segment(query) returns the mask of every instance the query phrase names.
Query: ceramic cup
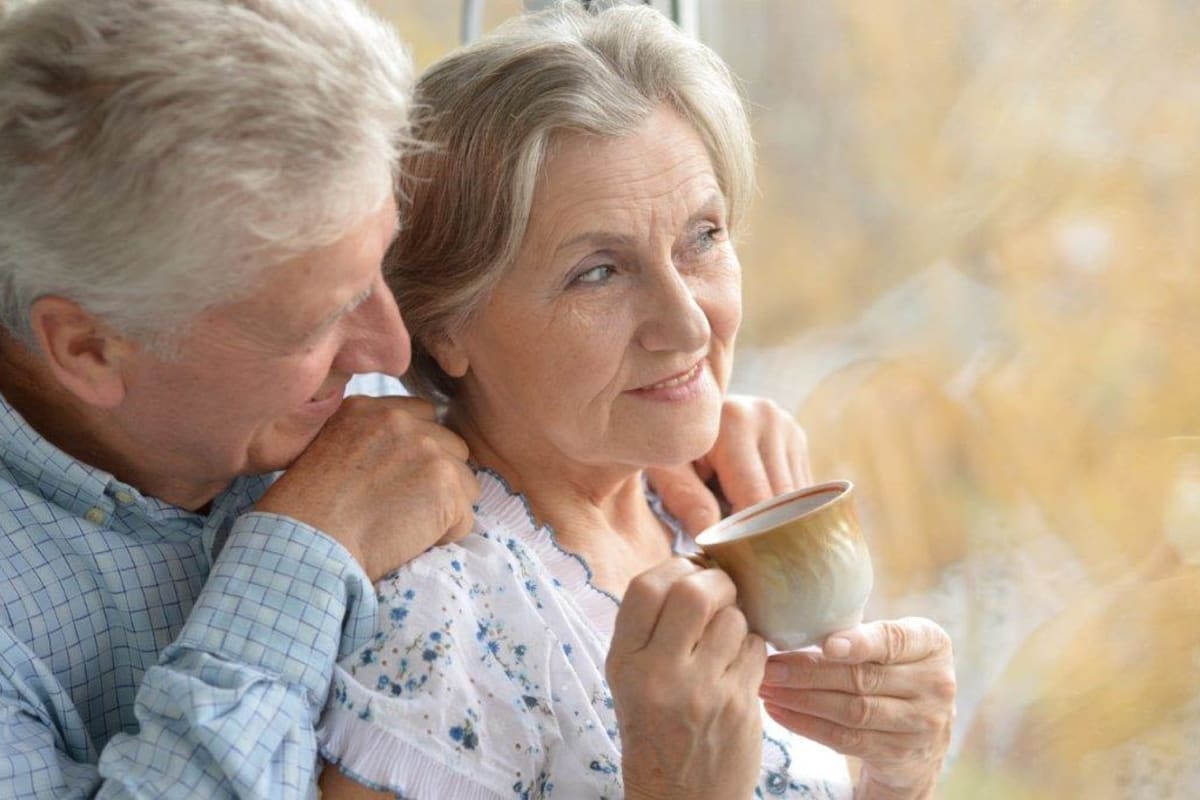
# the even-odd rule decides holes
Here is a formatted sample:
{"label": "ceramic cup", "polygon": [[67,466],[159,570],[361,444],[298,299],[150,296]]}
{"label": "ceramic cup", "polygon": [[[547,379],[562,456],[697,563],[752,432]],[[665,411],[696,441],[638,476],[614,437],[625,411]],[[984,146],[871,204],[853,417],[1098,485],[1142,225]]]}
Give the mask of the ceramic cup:
{"label": "ceramic cup", "polygon": [[752,629],[779,650],[791,650],[818,643],[825,635],[859,624],[874,581],[871,560],[853,507],[853,485],[848,481],[833,481],[781,495],[732,515],[701,533],[695,540],[704,554],[696,560],[727,571],[738,589],[739,604]]}

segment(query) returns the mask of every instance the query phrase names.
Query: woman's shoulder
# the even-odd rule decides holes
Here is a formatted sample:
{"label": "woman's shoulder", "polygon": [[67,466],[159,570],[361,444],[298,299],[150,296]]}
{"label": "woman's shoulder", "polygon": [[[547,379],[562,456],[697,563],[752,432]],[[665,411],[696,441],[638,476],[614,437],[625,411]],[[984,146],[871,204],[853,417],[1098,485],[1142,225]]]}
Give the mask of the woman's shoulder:
{"label": "woman's shoulder", "polygon": [[537,524],[522,496],[512,492],[498,475],[488,470],[478,470],[482,493],[473,508],[475,518],[471,532],[458,542],[433,547],[380,579],[375,586],[380,601],[400,606],[413,599],[418,591],[454,594],[467,591],[469,599],[475,599],[490,585],[504,586],[517,580],[516,576],[538,570],[538,565],[530,552],[529,544],[537,536]]}

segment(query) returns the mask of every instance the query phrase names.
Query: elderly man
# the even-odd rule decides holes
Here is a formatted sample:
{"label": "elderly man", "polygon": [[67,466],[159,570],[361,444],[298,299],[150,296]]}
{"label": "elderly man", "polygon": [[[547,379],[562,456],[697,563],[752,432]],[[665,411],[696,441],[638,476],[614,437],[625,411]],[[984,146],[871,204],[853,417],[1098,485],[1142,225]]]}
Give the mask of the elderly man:
{"label": "elderly man", "polygon": [[[0,796],[304,796],[312,793],[317,765],[313,731],[336,657],[362,644],[376,626],[372,581],[431,546],[466,534],[477,489],[462,441],[436,424],[433,407],[408,397],[342,399],[352,375],[402,373],[409,363],[408,335],[380,272],[381,257],[398,230],[393,180],[411,92],[408,59],[389,29],[347,0],[43,0],[0,21]],[[802,436],[772,405],[747,399],[726,406],[720,443],[709,461],[737,505],[806,480]],[[713,520],[717,503],[689,469],[657,476],[663,496],[693,529]]]}

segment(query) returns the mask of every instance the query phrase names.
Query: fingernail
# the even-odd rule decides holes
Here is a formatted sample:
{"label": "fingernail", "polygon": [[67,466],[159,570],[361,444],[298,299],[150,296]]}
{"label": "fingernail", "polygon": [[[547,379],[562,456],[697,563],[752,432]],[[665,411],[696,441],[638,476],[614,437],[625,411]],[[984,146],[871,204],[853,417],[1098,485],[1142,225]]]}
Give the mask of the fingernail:
{"label": "fingernail", "polygon": [[777,662],[768,661],[765,667],[763,682],[765,684],[782,684],[787,681],[789,671],[787,665]]}
{"label": "fingernail", "polygon": [[847,639],[840,637],[832,637],[823,644],[823,652],[826,657],[832,659],[845,659],[850,655],[851,647],[851,642]]}

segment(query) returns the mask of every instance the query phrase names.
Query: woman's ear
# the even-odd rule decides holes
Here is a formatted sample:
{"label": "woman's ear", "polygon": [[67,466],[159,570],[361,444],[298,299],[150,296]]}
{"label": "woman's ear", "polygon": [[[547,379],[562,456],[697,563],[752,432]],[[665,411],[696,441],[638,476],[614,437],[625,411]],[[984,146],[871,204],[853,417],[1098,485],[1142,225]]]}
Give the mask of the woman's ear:
{"label": "woman's ear", "polygon": [[469,359],[465,347],[458,336],[448,334],[437,337],[436,341],[430,343],[429,352],[437,362],[442,371],[452,378],[463,378],[469,370]]}
{"label": "woman's ear", "polygon": [[30,309],[32,330],[53,375],[66,389],[88,405],[107,409],[116,407],[124,400],[126,388],[122,367],[126,359],[133,354],[137,346],[75,302],[57,296],[44,296],[35,301]]}

